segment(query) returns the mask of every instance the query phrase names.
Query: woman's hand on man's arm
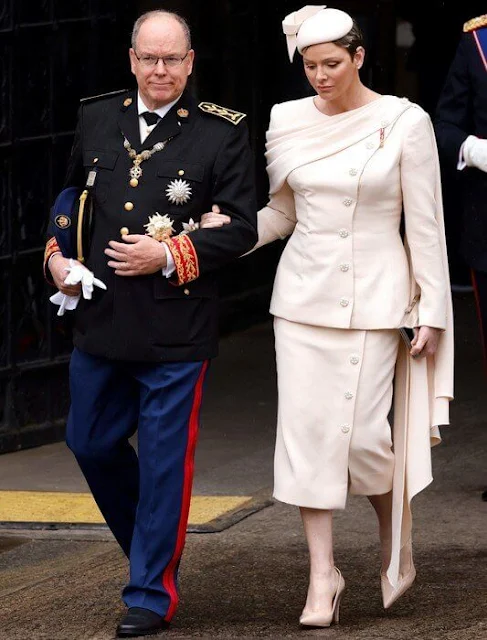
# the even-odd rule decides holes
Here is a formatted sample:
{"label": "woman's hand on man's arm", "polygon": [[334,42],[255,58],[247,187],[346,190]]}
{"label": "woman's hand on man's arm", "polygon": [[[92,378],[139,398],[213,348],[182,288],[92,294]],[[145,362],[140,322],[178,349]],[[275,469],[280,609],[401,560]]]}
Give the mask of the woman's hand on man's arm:
{"label": "woman's hand on man's arm", "polygon": [[220,209],[217,204],[212,206],[212,211],[206,213],[201,217],[200,224],[200,229],[217,228],[221,227],[225,224],[231,223],[231,218],[224,214],[220,213]]}

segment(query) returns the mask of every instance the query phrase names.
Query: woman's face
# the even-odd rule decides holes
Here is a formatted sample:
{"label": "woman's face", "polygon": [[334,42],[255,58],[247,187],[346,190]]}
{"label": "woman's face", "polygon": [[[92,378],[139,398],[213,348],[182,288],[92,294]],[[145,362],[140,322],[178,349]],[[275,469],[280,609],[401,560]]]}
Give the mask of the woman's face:
{"label": "woman's face", "polygon": [[364,57],[364,49],[359,46],[352,60],[348,50],[333,43],[323,43],[308,47],[303,53],[303,62],[306,75],[311,85],[323,100],[334,100],[346,93],[355,83],[359,82],[358,69],[362,66]]}

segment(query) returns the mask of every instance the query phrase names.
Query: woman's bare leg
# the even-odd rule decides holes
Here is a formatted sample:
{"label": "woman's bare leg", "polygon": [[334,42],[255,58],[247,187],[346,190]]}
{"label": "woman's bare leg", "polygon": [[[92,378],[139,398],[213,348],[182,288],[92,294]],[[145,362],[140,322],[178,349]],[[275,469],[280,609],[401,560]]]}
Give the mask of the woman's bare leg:
{"label": "woman's bare leg", "polygon": [[332,610],[332,602],[337,586],[337,575],[334,568],[332,529],[332,511],[300,507],[300,510],[309,551],[310,563],[310,572],[308,593],[305,607],[305,611],[320,611],[325,613]]}
{"label": "woman's bare leg", "polygon": [[389,565],[391,556],[392,532],[392,491],[382,495],[367,496],[375,510],[378,518],[379,526],[379,531],[381,547],[381,572],[385,573]]}

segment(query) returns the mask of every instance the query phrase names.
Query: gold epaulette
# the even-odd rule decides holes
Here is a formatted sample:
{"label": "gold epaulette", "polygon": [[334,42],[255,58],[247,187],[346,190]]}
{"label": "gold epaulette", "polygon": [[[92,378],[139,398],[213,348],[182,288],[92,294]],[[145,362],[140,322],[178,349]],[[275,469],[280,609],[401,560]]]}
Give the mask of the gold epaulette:
{"label": "gold epaulette", "polygon": [[124,93],[128,93],[128,89],[123,89],[121,90],[117,90],[88,97],[82,98],[80,100],[81,103],[85,103],[93,101],[104,98],[113,97]]}
{"label": "gold epaulette", "polygon": [[242,119],[246,117],[246,114],[224,107],[218,105],[213,103],[207,102],[201,102],[198,106],[203,112],[217,116],[225,119],[235,125],[239,124]]}
{"label": "gold epaulette", "polygon": [[487,14],[471,19],[464,23],[463,30],[465,32],[469,32],[487,26]]}

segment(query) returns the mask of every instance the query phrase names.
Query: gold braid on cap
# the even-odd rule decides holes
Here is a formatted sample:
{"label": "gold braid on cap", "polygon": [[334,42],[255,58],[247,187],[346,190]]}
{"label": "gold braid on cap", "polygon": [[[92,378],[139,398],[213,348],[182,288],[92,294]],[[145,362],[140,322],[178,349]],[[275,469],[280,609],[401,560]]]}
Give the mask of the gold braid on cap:
{"label": "gold braid on cap", "polygon": [[483,27],[487,27],[487,14],[481,15],[483,16],[476,17],[464,23],[463,30],[465,32],[470,32]]}

